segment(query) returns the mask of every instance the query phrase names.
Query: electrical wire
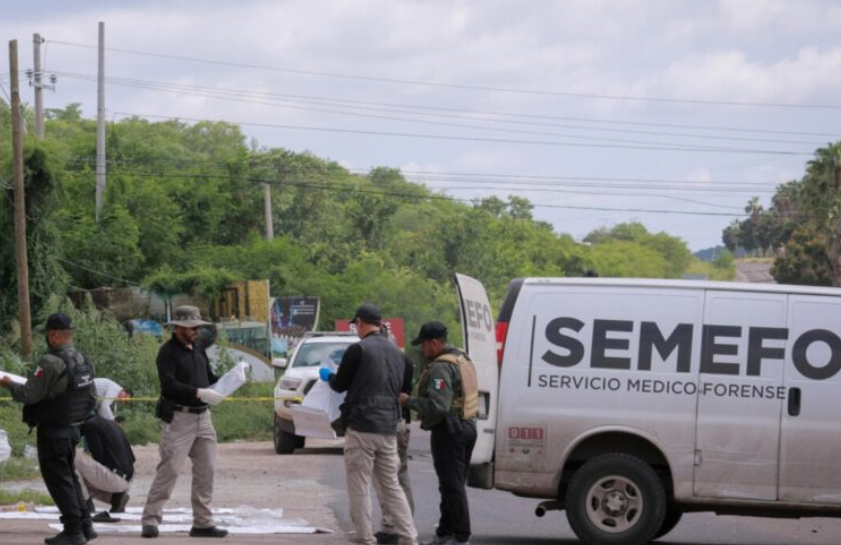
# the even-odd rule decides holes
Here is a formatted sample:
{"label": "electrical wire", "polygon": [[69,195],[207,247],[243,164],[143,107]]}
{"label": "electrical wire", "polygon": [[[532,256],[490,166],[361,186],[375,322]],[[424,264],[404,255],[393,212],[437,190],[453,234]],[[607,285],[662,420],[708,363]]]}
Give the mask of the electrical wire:
{"label": "electrical wire", "polygon": [[[437,194],[422,194],[405,192],[373,190],[334,184],[306,181],[308,182],[285,180],[281,181],[265,179],[250,179],[243,180],[250,183],[300,187],[309,189],[349,193],[370,194],[385,197],[392,197],[406,199],[455,202],[460,203],[474,203],[476,199],[466,199]],[[702,216],[735,217],[748,216],[744,213],[726,213],[654,209],[628,208],[593,207],[539,203],[531,205],[536,208],[589,210],[623,212],[668,214]],[[183,177],[180,175],[166,175],[155,173],[132,174],[144,178],[177,177]],[[187,178],[200,179],[225,178],[224,176],[204,175],[188,175]],[[93,177],[94,173],[84,172],[86,173],[67,173],[82,176]],[[602,191],[594,195],[605,195]]]}
{"label": "electrical wire", "polygon": [[[475,85],[455,84],[405,79],[389,78],[329,72],[293,69],[237,62],[206,59],[177,55],[148,52],[121,48],[105,47],[106,50],[119,53],[215,65],[292,74],[381,83],[422,86],[427,87],[514,94],[608,100],[665,103],[717,106],[728,106],[770,108],[799,109],[841,110],[841,105],[829,104],[802,104],[713,100],[628,96],[588,93],[579,93],[512,88],[504,88]],[[99,46],[56,40],[50,40],[53,44],[76,47],[95,49]]]}
{"label": "electrical wire", "polygon": [[122,278],[118,277],[96,270],[90,268],[73,261],[63,258],[57,256],[57,260],[71,265],[88,272],[125,283],[133,286],[142,287],[142,284]]}
{"label": "electrical wire", "polygon": [[[410,118],[398,118],[381,115],[356,113],[345,110],[334,110],[296,105],[300,103],[333,106],[382,112],[451,119],[461,119],[470,121],[558,128],[600,132],[641,134],[654,136],[714,140],[739,141],[819,146],[825,142],[788,140],[766,138],[713,135],[631,129],[596,127],[507,119],[487,118],[487,116],[508,116],[513,114],[456,110],[451,108],[429,108],[412,105],[398,105],[377,103],[364,103],[360,106],[361,101],[292,95],[170,83],[128,78],[105,77],[106,82],[114,85],[193,96],[205,97],[281,108],[373,118],[460,127],[477,128],[485,130],[502,130],[532,134],[564,136],[592,139],[597,137],[582,135],[567,135],[555,133],[524,131],[440,122],[433,122]],[[66,72],[53,72],[67,78],[94,83],[98,80],[95,75]],[[431,113],[427,111],[412,111],[419,108],[430,110],[441,110],[442,113]],[[647,143],[652,141],[617,140],[626,142]],[[681,127],[685,130],[692,127]],[[475,115],[486,116],[480,118]]]}
{"label": "electrical wire", "polygon": [[335,133],[404,138],[414,138],[447,141],[462,141],[559,147],[642,150],[651,151],[676,151],[694,153],[717,153],[795,156],[812,156],[812,153],[777,150],[772,150],[741,148],[685,148],[670,146],[643,146],[631,145],[564,142],[541,140],[527,140],[430,134],[348,129],[287,124],[277,124],[207,119],[126,112],[115,112],[115,115],[122,115],[131,117],[150,118],[197,122],[222,122],[246,126],[266,128]]}

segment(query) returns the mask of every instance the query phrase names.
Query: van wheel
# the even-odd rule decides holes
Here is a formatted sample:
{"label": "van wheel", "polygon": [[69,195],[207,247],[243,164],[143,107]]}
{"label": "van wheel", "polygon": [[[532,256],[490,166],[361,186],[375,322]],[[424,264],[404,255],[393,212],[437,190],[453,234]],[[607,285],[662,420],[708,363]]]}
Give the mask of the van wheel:
{"label": "van wheel", "polygon": [[684,512],[672,505],[668,505],[663,524],[658,532],[655,534],[654,539],[658,539],[666,535],[674,529],[680,521]]}
{"label": "van wheel", "polygon": [[277,415],[275,415],[274,436],[274,440],[275,452],[278,454],[292,454],[296,448],[304,448],[305,438],[285,431],[280,428]]}
{"label": "van wheel", "polygon": [[638,458],[622,454],[605,454],[592,459],[575,472],[567,489],[566,510],[570,526],[582,542],[588,545],[640,545],[650,542],[663,526],[666,515],[666,494],[662,481],[650,466]]}

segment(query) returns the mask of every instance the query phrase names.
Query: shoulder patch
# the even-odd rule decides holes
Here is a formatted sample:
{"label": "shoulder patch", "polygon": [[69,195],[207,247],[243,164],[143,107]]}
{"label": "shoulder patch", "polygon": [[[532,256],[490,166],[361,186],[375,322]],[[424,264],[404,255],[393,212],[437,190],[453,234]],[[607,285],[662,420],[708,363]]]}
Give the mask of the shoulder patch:
{"label": "shoulder patch", "polygon": [[433,379],[432,382],[432,386],[434,390],[439,391],[444,390],[446,387],[446,381],[443,379]]}
{"label": "shoulder patch", "polygon": [[44,369],[39,366],[38,366],[35,371],[33,376],[35,377],[33,378],[40,378],[44,373]]}

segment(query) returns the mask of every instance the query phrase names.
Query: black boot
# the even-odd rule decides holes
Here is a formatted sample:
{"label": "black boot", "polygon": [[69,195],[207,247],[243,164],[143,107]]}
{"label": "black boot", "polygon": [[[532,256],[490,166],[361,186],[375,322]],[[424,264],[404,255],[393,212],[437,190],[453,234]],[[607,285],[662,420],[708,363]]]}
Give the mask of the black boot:
{"label": "black boot", "polygon": [[89,520],[85,520],[82,525],[82,532],[84,536],[87,541],[92,541],[98,537],[98,533],[94,530],[92,522]]}
{"label": "black boot", "polygon": [[55,536],[46,538],[44,540],[45,544],[50,545],[84,545],[88,542],[80,529],[66,529]]}
{"label": "black boot", "polygon": [[128,502],[130,497],[126,491],[121,493],[116,493],[112,494],[111,501],[111,513],[121,513],[125,512],[125,508]]}

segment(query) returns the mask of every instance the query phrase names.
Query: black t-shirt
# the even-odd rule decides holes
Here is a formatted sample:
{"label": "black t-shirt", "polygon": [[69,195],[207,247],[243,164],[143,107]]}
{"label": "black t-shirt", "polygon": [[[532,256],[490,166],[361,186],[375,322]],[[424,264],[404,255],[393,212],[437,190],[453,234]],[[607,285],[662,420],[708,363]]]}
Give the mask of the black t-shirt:
{"label": "black t-shirt", "polygon": [[121,426],[115,422],[96,415],[83,423],[80,428],[81,434],[86,438],[87,448],[93,459],[112,470],[116,469],[129,479],[133,478],[135,457],[128,439]]}

